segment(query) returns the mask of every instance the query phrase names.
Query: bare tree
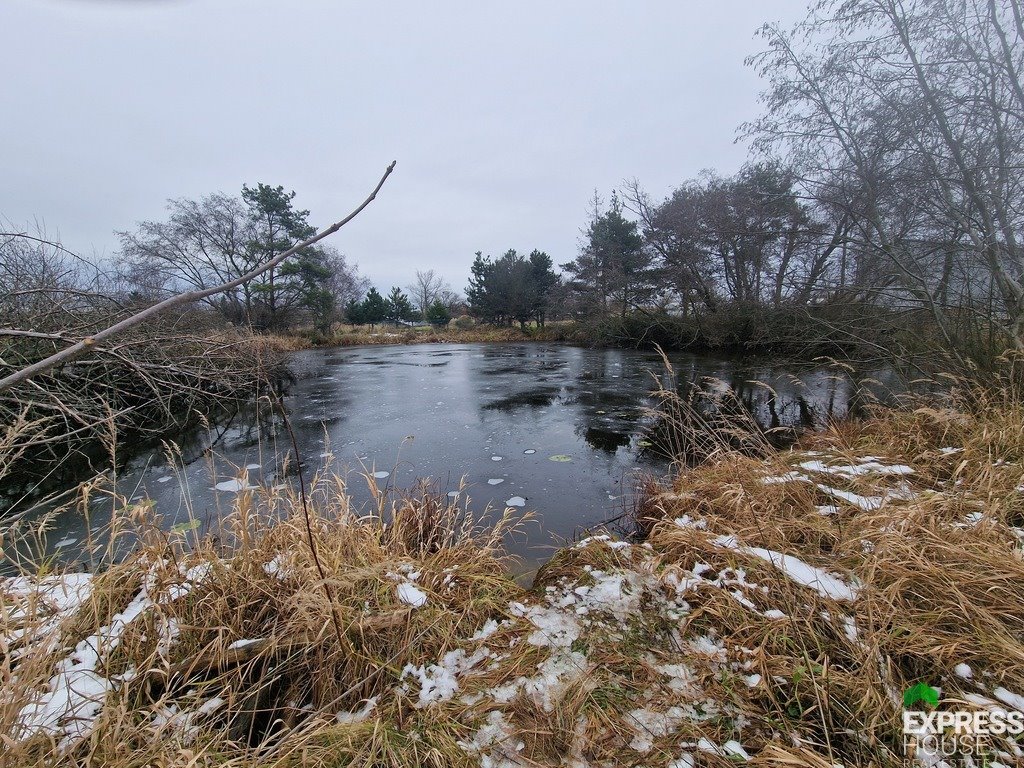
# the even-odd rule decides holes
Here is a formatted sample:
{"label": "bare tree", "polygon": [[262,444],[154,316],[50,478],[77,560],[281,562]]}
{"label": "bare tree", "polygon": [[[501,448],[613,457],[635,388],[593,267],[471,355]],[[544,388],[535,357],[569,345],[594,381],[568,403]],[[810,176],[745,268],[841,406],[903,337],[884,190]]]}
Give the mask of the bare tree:
{"label": "bare tree", "polygon": [[826,0],[815,5],[808,19],[789,32],[772,25],[763,30],[769,49],[752,60],[769,80],[766,117],[747,127],[764,152],[785,152],[799,169],[803,185],[820,203],[850,219],[848,248],[867,262],[882,257],[903,291],[904,300],[920,303],[931,312],[951,347],[956,345],[951,310],[983,311],[991,304],[1012,345],[1024,350],[1024,258],[1018,240],[1024,218],[1024,97],[1020,77],[1024,59],[1024,25],[1018,0]]}
{"label": "bare tree", "polygon": [[635,180],[627,184],[624,193],[627,205],[639,218],[646,245],[658,254],[662,278],[684,312],[705,310],[714,312],[722,301],[779,306],[786,302],[807,303],[823,291],[837,264],[836,251],[845,238],[845,223],[830,223],[824,213],[799,199],[789,170],[776,164],[759,164],[747,166],[732,178],[705,171],[701,178],[682,185],[660,204],[653,203]]}
{"label": "bare tree", "polygon": [[[168,218],[165,222],[141,221],[134,232],[118,232],[121,245],[120,269],[142,299],[157,300],[184,289],[201,290],[226,282],[253,269],[259,263],[257,255],[248,247],[254,236],[245,205],[239,198],[217,193],[198,200],[176,199],[167,202]],[[220,295],[211,295],[204,300],[212,306],[224,310],[231,321],[246,322],[253,316],[255,300],[251,282]]]}
{"label": "bare tree", "polygon": [[426,319],[428,309],[445,294],[451,294],[451,288],[435,270],[431,269],[424,271],[416,270],[415,281],[406,288],[414,306],[423,318]]}
{"label": "bare tree", "polygon": [[67,346],[32,363],[15,369],[0,380],[0,392],[4,392],[37,376],[97,350],[102,342],[155,319],[169,310],[200,302],[212,296],[231,291],[276,268],[294,254],[312,246],[339,230],[354,218],[374,200],[396,165],[392,162],[368,197],[347,216],[242,275],[223,283],[199,290],[188,291],[177,294],[129,315],[79,340],[67,340]]}
{"label": "bare tree", "polygon": [[320,247],[324,255],[324,261],[330,271],[330,276],[328,280],[328,288],[334,300],[334,304],[339,315],[350,301],[359,300],[366,292],[370,285],[369,280],[360,274],[357,264],[349,262],[345,255],[331,246],[325,245]]}
{"label": "bare tree", "polygon": [[[261,185],[256,190],[243,188],[251,202],[219,193],[197,200],[179,199],[167,201],[167,221],[142,221],[133,232],[118,232],[121,243],[118,265],[120,281],[136,300],[157,301],[184,289],[203,290],[239,277],[294,244],[284,226],[289,223],[292,232],[310,233],[314,230],[305,223],[306,211],[292,211],[290,194]],[[293,259],[229,291],[209,296],[203,301],[232,322],[262,328],[280,327],[298,319],[311,319],[315,325],[323,329],[336,319],[336,310],[365,291],[364,282],[342,254],[326,245],[299,251]]]}

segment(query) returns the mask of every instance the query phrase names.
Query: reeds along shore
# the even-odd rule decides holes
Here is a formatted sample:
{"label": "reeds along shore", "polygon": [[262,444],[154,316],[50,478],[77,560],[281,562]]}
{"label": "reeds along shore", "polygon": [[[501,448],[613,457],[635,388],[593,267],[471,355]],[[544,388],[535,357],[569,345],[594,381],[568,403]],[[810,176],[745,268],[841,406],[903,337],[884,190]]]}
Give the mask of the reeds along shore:
{"label": "reeds along shore", "polygon": [[[403,500],[369,518],[356,518],[337,479],[317,478],[307,511],[291,491],[242,492],[230,522],[231,540],[184,543],[185,534],[164,534],[140,507],[127,507],[123,521],[144,541],[134,556],[93,576],[29,571],[0,587],[0,734],[3,765],[188,766],[423,766],[646,765],[903,766],[916,755],[901,733],[904,690],[923,682],[940,692],[940,709],[1024,709],[1024,562],[1020,556],[1024,524],[1024,406],[1011,386],[997,392],[972,390],[858,423],[841,423],[787,451],[752,457],[723,448],[661,488],[650,488],[642,508],[646,540],[619,541],[601,534],[558,551],[528,590],[506,575],[499,542],[511,519],[485,529],[430,495]],[[1011,735],[986,743],[988,765],[1018,765],[1024,753]]]}

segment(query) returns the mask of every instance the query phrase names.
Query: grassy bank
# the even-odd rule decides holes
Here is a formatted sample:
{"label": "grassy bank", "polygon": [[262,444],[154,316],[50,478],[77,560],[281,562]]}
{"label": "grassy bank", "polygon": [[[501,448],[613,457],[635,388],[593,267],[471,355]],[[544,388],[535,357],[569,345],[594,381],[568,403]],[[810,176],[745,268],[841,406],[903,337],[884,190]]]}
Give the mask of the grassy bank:
{"label": "grassy bank", "polygon": [[[440,500],[427,497],[397,502],[392,523],[354,517],[336,480],[317,479],[307,525],[299,498],[287,490],[243,492],[224,539],[199,542],[187,553],[182,534],[162,534],[144,507],[129,507],[122,521],[146,541],[135,556],[96,575],[31,572],[2,586],[0,730],[4,765],[434,766],[647,765],[897,766],[907,764],[900,728],[904,690],[921,681],[940,690],[943,708],[1020,708],[1024,702],[1024,561],[1020,555],[1024,521],[1024,409],[1017,398],[974,395],[832,428],[789,451],[758,460],[723,451],[637,501],[645,541],[620,542],[601,534],[558,552],[528,590],[504,574],[499,531],[478,529]],[[1024,753],[1011,738],[989,744],[990,765],[1015,765]]]}
{"label": "grassy bank", "polygon": [[931,315],[916,309],[896,309],[853,303],[828,303],[811,306],[724,304],[717,311],[683,316],[652,310],[636,310],[628,314],[548,322],[543,329],[530,324],[525,328],[478,325],[408,328],[382,325],[378,327],[336,325],[329,335],[307,329],[271,337],[279,348],[289,351],[314,347],[426,343],[521,342],[528,341],[564,342],[593,347],[609,346],[729,354],[771,354],[806,360],[822,356],[842,358],[876,357],[954,361],[957,355],[984,367],[992,367],[1009,342],[1000,330],[990,325],[979,325],[975,316],[947,317],[949,339],[943,336]]}
{"label": "grassy bank", "polygon": [[484,325],[474,325],[467,327],[459,327],[453,324],[443,328],[382,326],[378,327],[339,325],[329,334],[322,334],[309,331],[274,335],[268,338],[275,348],[285,351],[296,351],[310,348],[429,343],[498,343],[532,341],[564,341],[573,337],[575,326],[570,323],[552,323],[543,328],[529,326],[524,330],[517,327],[499,327]]}
{"label": "grassy bank", "polygon": [[[623,317],[613,316],[580,323],[574,334],[595,344],[646,347],[703,352],[778,354],[808,359],[824,355],[843,357],[885,354],[898,357],[942,350],[944,345],[931,318],[919,310],[895,310],[853,303],[803,306],[773,306],[742,304],[725,304],[716,311],[686,316],[671,315],[655,311],[635,311]],[[966,350],[969,341],[960,338],[957,345]],[[969,342],[982,351],[980,339]]]}

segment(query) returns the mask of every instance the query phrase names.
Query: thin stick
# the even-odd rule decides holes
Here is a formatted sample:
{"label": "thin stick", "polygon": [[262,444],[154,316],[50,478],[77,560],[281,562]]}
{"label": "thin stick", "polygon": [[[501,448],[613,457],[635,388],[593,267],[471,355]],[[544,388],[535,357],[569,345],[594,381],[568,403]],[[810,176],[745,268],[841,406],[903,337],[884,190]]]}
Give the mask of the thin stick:
{"label": "thin stick", "polygon": [[281,415],[291,441],[299,484],[300,498],[304,516],[304,520],[308,543],[313,561],[321,581],[327,599],[331,609],[332,620],[340,649],[344,648],[343,635],[332,590],[328,582],[326,573],[320,561],[312,529],[312,523],[311,519],[297,440],[287,415],[282,398],[279,394],[272,392],[271,396]]}
{"label": "thin stick", "polygon": [[178,294],[149,307],[50,356],[17,371],[0,380],[0,393],[54,367],[70,361],[93,351],[97,343],[147,321],[171,308],[196,301],[240,286],[270,270],[297,252],[312,245],[337,231],[350,221],[372,202],[397,164],[393,161],[388,167],[374,189],[366,199],[346,217],[260,266],[233,280],[210,288]]}

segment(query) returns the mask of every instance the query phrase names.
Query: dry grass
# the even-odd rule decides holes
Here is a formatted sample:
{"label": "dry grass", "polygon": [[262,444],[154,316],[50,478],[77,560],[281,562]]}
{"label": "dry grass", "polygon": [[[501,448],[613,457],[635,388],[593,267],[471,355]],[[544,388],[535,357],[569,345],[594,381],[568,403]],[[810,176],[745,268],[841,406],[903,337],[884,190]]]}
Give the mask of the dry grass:
{"label": "dry grass", "polygon": [[430,343],[499,343],[533,341],[562,341],[572,329],[563,324],[553,323],[544,328],[529,327],[525,332],[517,327],[498,327],[478,324],[468,328],[459,328],[453,324],[444,328],[424,327],[409,328],[382,325],[376,328],[365,326],[338,326],[330,335],[275,335],[267,337],[276,350],[289,352],[316,347],[333,347]]}
{"label": "dry grass", "polygon": [[[493,616],[501,616],[519,589],[506,575],[497,545],[505,531],[505,520],[483,533],[463,511],[434,499],[394,502],[384,514],[356,520],[338,481],[324,477],[313,490],[312,536],[326,580],[319,578],[298,498],[290,494],[241,494],[223,542],[209,539],[193,542],[161,531],[144,507],[129,507],[120,526],[143,543],[133,556],[93,577],[90,599],[65,618],[53,611],[45,574],[34,580],[44,588],[24,589],[12,581],[0,595],[2,647],[0,729],[7,744],[2,760],[5,765],[80,764],[84,765],[289,764],[330,734],[335,713],[359,709],[361,701],[391,690],[406,663],[442,655]],[[56,669],[76,645],[116,621],[116,615],[143,593],[150,603],[101,654],[103,678],[114,681],[89,738],[65,740],[66,727],[31,736],[20,727],[24,707],[45,692]],[[427,604],[414,609],[398,598],[397,583],[417,571],[415,586],[427,596]],[[57,618],[55,629],[32,646],[19,639],[24,631]],[[218,699],[223,701],[206,716],[186,715]],[[236,649],[230,644],[246,638],[259,641]]]}
{"label": "dry grass", "polygon": [[[134,556],[94,577],[90,601],[54,624],[39,591],[9,587],[3,599],[0,723],[4,765],[452,766],[617,765],[757,765],[814,767],[907,765],[901,732],[902,691],[919,680],[941,688],[945,707],[977,707],[1007,691],[1024,695],[1024,565],[1019,538],[1024,517],[1024,406],[1011,385],[995,393],[960,390],[946,400],[832,428],[783,453],[711,450],[702,464],[681,469],[671,487],[644,487],[637,504],[646,540],[628,543],[600,536],[559,551],[526,591],[503,571],[498,531],[481,532],[462,512],[427,494],[386,503],[370,519],[355,519],[336,480],[321,477],[314,492],[312,534],[327,579],[319,577],[297,500],[289,493],[243,493],[230,524],[230,544],[181,541],[139,512],[133,528],[145,544]],[[136,598],[144,584],[154,604],[127,625],[117,646],[102,653],[105,677],[116,681],[82,739],[70,742],[20,729],[23,708],[49,689],[57,665],[81,639],[94,634]],[[798,582],[780,566],[782,553],[832,576],[847,593]],[[1019,748],[1004,739],[991,750],[1004,766],[1020,762]],[[423,591],[427,603],[417,608],[398,599],[403,582]],[[970,680],[955,672],[963,663],[972,669]],[[260,642],[231,649],[242,638]]]}

